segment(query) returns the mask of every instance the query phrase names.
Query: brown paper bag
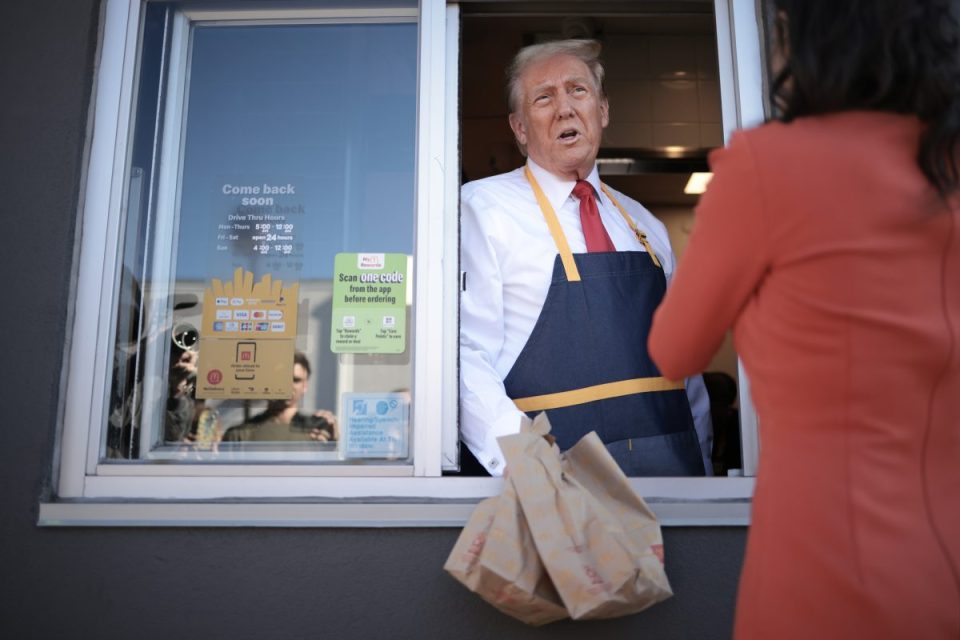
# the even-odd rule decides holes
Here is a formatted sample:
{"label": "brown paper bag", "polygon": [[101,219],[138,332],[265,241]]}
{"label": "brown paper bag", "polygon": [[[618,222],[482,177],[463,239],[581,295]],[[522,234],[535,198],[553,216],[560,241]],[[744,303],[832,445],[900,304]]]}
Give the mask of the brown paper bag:
{"label": "brown paper bag", "polygon": [[546,414],[540,414],[530,429],[498,439],[538,553],[570,616],[575,619],[616,617],[640,611],[673,595],[662,562],[662,539],[659,523],[642,499],[631,488],[627,479],[594,432],[589,434],[562,456],[557,448],[541,436],[550,431]]}
{"label": "brown paper bag", "polygon": [[521,509],[512,483],[506,478],[501,496],[487,499],[479,503],[457,541],[444,567],[454,577],[485,600],[505,613],[531,625],[539,625],[569,617],[539,558]]}

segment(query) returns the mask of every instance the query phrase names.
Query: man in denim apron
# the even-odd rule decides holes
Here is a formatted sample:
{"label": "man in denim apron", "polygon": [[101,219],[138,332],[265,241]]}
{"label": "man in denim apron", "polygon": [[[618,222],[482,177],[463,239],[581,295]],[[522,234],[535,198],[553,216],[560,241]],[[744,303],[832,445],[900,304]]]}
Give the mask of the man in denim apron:
{"label": "man in denim apron", "polygon": [[525,47],[515,58],[510,75],[510,126],[529,161],[521,169],[466,184],[462,191],[462,267],[466,275],[461,300],[461,437],[467,446],[461,449],[463,468],[499,475],[505,466],[495,438],[518,431],[521,416],[546,411],[561,450],[568,448],[586,433],[595,430],[626,473],[645,476],[696,476],[709,469],[711,430],[708,399],[700,376],[685,382],[664,379],[648,356],[646,344],[652,313],[663,297],[674,260],[664,226],[638,203],[600,183],[595,163],[602,133],[609,120],[609,107],[602,90],[603,70],[598,59],[599,45],[593,41],[569,40]]}

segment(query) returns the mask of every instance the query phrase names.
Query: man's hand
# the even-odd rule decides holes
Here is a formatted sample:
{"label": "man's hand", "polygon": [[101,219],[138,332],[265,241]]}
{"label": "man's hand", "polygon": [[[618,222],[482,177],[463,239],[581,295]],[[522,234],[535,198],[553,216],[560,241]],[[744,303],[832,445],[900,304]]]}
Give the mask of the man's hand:
{"label": "man's hand", "polygon": [[198,368],[198,353],[194,351],[183,351],[178,361],[174,364],[173,369],[180,372],[190,375],[195,375]]}
{"label": "man's hand", "polygon": [[339,440],[339,430],[338,421],[336,415],[330,411],[326,410],[318,410],[312,416],[321,418],[327,421],[330,425],[330,429],[324,428],[315,428],[311,430],[309,437],[314,440],[322,442],[333,441]]}

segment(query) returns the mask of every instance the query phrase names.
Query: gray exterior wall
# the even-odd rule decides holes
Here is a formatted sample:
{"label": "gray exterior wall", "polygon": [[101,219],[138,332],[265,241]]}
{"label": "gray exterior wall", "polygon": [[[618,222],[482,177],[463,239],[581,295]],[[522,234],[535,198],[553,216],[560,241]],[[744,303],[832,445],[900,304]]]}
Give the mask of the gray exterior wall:
{"label": "gray exterior wall", "polygon": [[0,4],[0,110],[0,224],[3,228],[0,267],[3,285],[0,325],[5,365],[0,373],[3,415],[0,432],[0,638],[234,638],[581,638],[708,639],[729,637],[745,537],[743,528],[666,528],[667,568],[677,596],[646,612],[624,619],[585,623],[557,623],[541,629],[528,628],[495,611],[444,574],[441,567],[459,531],[452,529],[127,529],[37,528],[38,501],[51,495],[50,482],[71,289],[76,218],[100,7],[96,0],[6,0]]}

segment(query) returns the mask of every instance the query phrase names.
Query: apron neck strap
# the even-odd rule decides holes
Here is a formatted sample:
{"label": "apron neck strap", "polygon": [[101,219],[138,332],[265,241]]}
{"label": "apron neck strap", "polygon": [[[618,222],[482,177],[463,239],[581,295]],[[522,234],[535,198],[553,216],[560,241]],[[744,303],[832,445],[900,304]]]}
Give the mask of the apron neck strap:
{"label": "apron neck strap", "polygon": [[581,280],[578,269],[556,214],[528,166],[524,166],[525,175],[533,190],[541,210],[557,248],[569,282],[577,282]]}
{"label": "apron neck strap", "polygon": [[602,190],[617,208],[635,235],[638,241],[643,245],[646,252],[648,253],[656,267],[662,268],[661,264],[658,259],[647,239],[646,234],[639,230],[632,218],[620,204],[605,184],[601,183]]}
{"label": "apron neck strap", "polygon": [[[536,179],[530,170],[528,165],[524,169],[525,175],[533,190],[538,203],[559,253],[568,281],[572,282],[581,280],[578,269],[557,216]],[[661,264],[648,241],[645,233],[639,230],[632,218],[614,197],[607,186],[601,182],[602,190],[617,208],[626,222],[646,251],[657,268],[662,268]]]}

